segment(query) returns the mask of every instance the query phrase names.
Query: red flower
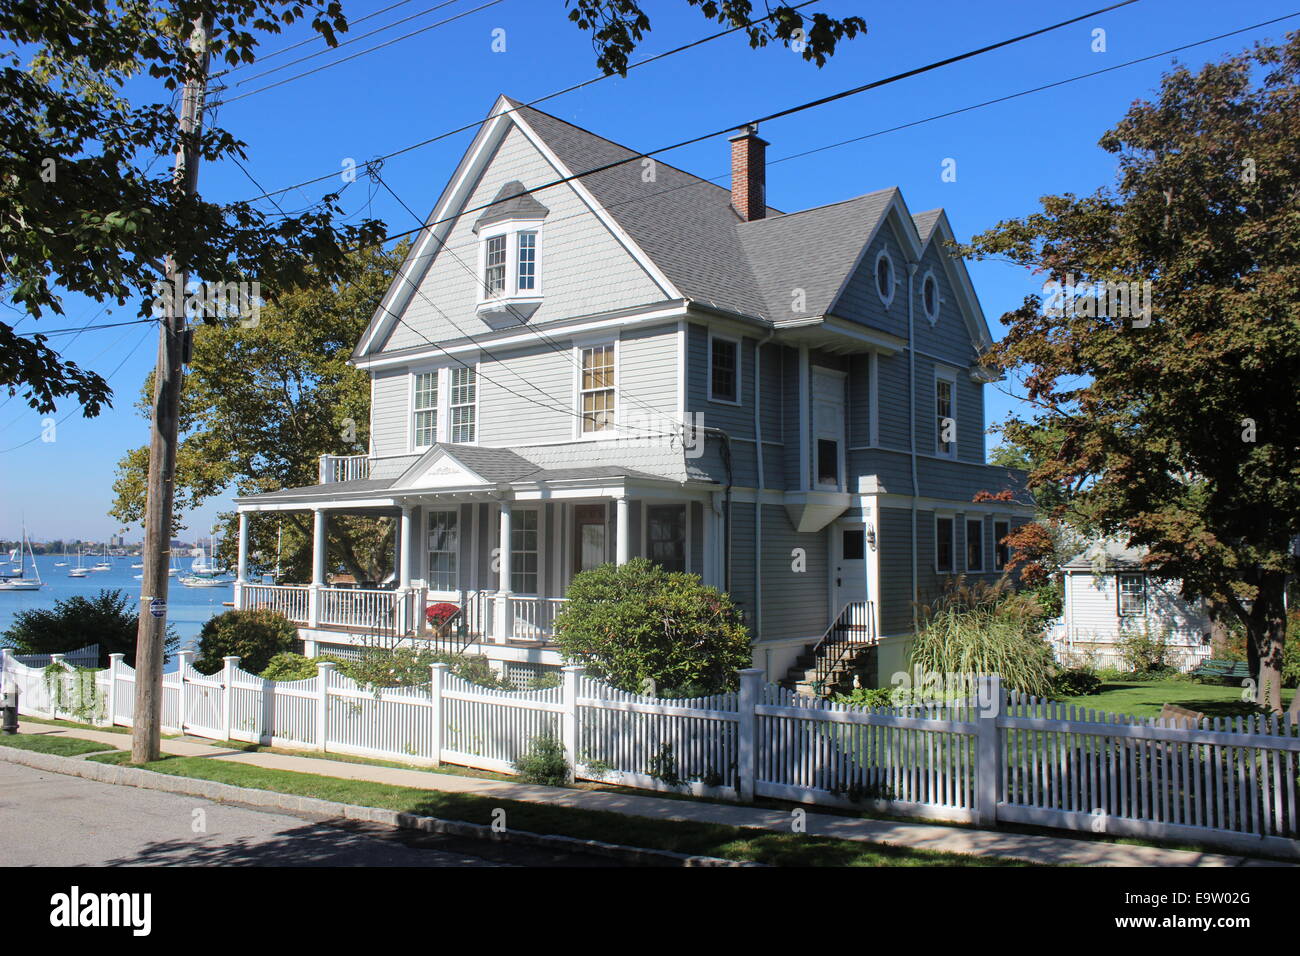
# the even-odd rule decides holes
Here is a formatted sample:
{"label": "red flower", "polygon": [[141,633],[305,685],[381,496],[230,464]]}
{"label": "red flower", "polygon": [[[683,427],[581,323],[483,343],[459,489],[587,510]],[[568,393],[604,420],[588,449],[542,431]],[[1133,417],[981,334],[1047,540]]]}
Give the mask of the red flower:
{"label": "red flower", "polygon": [[427,607],[426,612],[426,619],[429,624],[437,626],[444,623],[460,610],[456,604],[441,602]]}

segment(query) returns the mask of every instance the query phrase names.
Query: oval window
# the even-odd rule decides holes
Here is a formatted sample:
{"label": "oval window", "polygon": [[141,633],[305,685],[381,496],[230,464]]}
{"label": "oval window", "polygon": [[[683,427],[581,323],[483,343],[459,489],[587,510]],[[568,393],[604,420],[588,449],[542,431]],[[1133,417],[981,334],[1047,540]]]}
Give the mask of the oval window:
{"label": "oval window", "polygon": [[892,262],[886,253],[882,252],[876,260],[876,277],[878,293],[887,305],[892,298],[894,285]]}
{"label": "oval window", "polygon": [[938,317],[939,293],[937,281],[933,275],[927,275],[923,283],[922,294],[924,309],[931,322],[936,321]]}

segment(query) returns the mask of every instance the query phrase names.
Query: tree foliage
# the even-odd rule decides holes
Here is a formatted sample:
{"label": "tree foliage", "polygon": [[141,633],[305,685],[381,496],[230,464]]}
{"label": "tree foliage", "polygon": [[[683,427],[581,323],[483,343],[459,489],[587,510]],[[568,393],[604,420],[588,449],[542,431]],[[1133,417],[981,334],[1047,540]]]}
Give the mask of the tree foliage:
{"label": "tree foliage", "polygon": [[[708,19],[730,28],[740,28],[748,38],[751,48],[764,47],[771,43],[782,43],[796,50],[804,59],[821,67],[834,52],[840,40],[867,33],[867,23],[859,16],[850,16],[838,19],[821,12],[809,14],[800,11],[807,3],[765,5],[763,12],[756,17],[752,0],[685,0],[689,5],[696,8]],[[569,19],[582,29],[590,32],[599,68],[607,74],[626,75],[629,56],[651,28],[651,21],[638,0],[566,0]]]}
{"label": "tree foliage", "polygon": [[202,673],[211,674],[221,669],[227,656],[240,657],[240,668],[252,674],[261,673],[277,655],[295,650],[298,646],[297,627],[281,614],[267,610],[231,610],[211,618],[203,624],[193,666]]}
{"label": "tree foliage", "polygon": [[[11,626],[0,638],[0,644],[23,654],[64,653],[98,644],[100,649],[98,666],[107,668],[110,654],[122,653],[127,664],[134,666],[139,615],[137,602],[118,589],[102,589],[93,598],[79,595],[57,600],[52,608],[38,608],[18,611]],[[164,644],[165,659],[179,648],[179,635],[169,626]]]}
{"label": "tree foliage", "polygon": [[727,595],[702,584],[698,576],[680,572],[669,572],[644,558],[636,558],[621,566],[605,565],[575,575],[567,592],[568,600],[556,619],[557,643],[566,660],[584,665],[592,676],[599,677],[624,690],[661,696],[713,694],[738,687],[737,671],[751,663],[750,639],[740,611]]}
{"label": "tree foliage", "polygon": [[[64,314],[62,294],[76,291],[100,303],[134,304],[144,318],[154,312],[166,256],[172,256],[179,270],[200,282],[259,281],[263,297],[272,300],[311,276],[334,277],[351,248],[378,240],[383,224],[368,220],[355,225],[339,223],[335,193],[300,214],[272,217],[248,202],[213,202],[189,194],[173,181],[170,161],[181,140],[170,98],[199,70],[204,48],[216,64],[252,63],[260,40],[304,19],[330,45],[347,26],[339,0],[87,0],[80,2],[0,0],[0,144],[0,294],[33,319]],[[64,359],[39,335],[18,335],[11,324],[0,321],[0,384],[42,413],[54,411],[58,398],[74,397],[91,418],[109,401],[110,389],[103,377]],[[204,163],[244,159],[244,144],[210,120],[194,143]],[[145,88],[152,79],[158,102],[131,104],[125,88]],[[204,36],[195,27],[200,14],[210,19]]]}
{"label": "tree foliage", "polygon": [[[263,308],[257,323],[205,326],[196,329],[192,360],[183,385],[176,486],[176,513],[194,508],[232,488],[241,496],[316,484],[321,454],[365,454],[369,444],[369,379],[365,371],[346,364],[405,253],[404,243],[390,252],[375,247],[351,257],[341,280],[312,282],[287,292],[273,305]],[[276,515],[254,515],[250,523],[250,552],[255,570],[271,570],[279,562],[285,580],[309,580],[311,561],[311,516],[287,511]],[[361,580],[380,580],[391,566],[392,521],[334,516],[329,523],[330,566],[345,565]],[[139,446],[119,461],[112,515],[125,523],[142,520],[149,448]],[[228,515],[221,557],[230,565],[237,545],[234,515]],[[152,376],[143,385],[140,409],[147,416]]]}
{"label": "tree foliage", "polygon": [[1119,308],[1048,309],[1036,294],[1002,318],[1009,331],[986,358],[993,367],[1021,371],[1032,414],[1006,422],[1003,433],[1017,445],[1038,449],[1030,484],[1074,488],[1071,515],[1091,533],[1119,536],[1149,550],[1149,563],[1183,582],[1185,596],[1221,599],[1245,622],[1259,664],[1258,701],[1277,709],[1284,632],[1283,585],[1298,570],[1292,543],[1300,532],[1300,418],[1294,409],[1300,379],[1300,168],[1294,160],[1300,148],[1300,34],[1280,46],[1262,46],[1194,72],[1179,67],[1166,75],[1155,98],[1137,101],[1099,144],[1118,159],[1118,183],[1088,196],[1048,196],[1038,212],[1002,223],[972,240],[971,254],[1007,257],[1067,286],[1150,281],[1152,315],[1124,315]]}

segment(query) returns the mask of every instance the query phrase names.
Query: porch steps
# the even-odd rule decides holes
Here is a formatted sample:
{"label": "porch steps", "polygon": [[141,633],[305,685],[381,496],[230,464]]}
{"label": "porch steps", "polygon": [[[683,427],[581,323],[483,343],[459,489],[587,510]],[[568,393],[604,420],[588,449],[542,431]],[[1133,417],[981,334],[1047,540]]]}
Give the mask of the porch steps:
{"label": "porch steps", "polygon": [[786,674],[778,683],[787,689],[804,696],[830,696],[836,693],[847,693],[853,689],[856,677],[859,686],[875,686],[877,653],[870,602],[860,602],[846,605],[818,642],[806,645]]}

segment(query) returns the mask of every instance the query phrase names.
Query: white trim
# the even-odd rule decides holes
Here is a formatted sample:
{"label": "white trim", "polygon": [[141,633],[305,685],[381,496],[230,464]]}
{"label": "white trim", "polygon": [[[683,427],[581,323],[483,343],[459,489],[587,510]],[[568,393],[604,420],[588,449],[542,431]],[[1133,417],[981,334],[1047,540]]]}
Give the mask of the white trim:
{"label": "white trim", "polygon": [[[706,371],[707,397],[710,402],[739,407],[743,405],[743,383],[744,339],[714,332],[710,327],[707,332],[707,366]],[[732,344],[735,348],[735,399],[716,396],[713,389],[713,356],[715,340]]]}
{"label": "white trim", "polygon": [[[937,425],[931,444],[931,454],[938,459],[957,459],[959,446],[957,431],[958,413],[957,377],[955,372],[935,364],[930,398],[931,402],[931,420]],[[950,385],[949,413],[948,417],[953,421],[954,439],[950,444],[950,450],[946,452],[942,450],[941,431],[938,424],[938,385],[941,381]]]}
{"label": "white trim", "polygon": [[[888,249],[882,246],[874,258],[871,275],[871,283],[881,300],[885,309],[888,310],[896,294],[898,283],[898,272]],[[882,258],[888,261],[890,270],[889,282],[890,288],[887,295],[881,291],[879,280],[879,265]]]}
{"label": "white trim", "polygon": [[[540,303],[543,299],[542,256],[544,220],[537,218],[504,219],[485,227],[478,235],[478,267],[476,277],[476,311],[481,312],[504,311],[516,306],[525,306]],[[502,294],[489,297],[486,292],[486,264],[487,244],[491,239],[505,237],[505,255]],[[534,259],[535,289],[526,291],[518,290],[518,238],[525,233],[534,233],[536,238]]]}
{"label": "white trim", "polygon": [[[941,309],[942,301],[942,291],[932,268],[928,267],[922,276],[920,287],[922,310],[932,327],[937,323]],[[926,305],[925,289],[927,282],[933,282],[935,290],[934,309],[932,313]]]}
{"label": "white trim", "polygon": [[[616,335],[612,338],[606,335],[598,336],[574,337],[571,342],[574,366],[572,401],[575,413],[571,433],[574,441],[605,441],[622,437],[620,427],[622,423],[621,371],[620,338]],[[584,423],[582,399],[583,350],[613,346],[614,378],[613,389],[614,393],[613,420],[612,427],[599,431],[587,432],[583,430]]]}

